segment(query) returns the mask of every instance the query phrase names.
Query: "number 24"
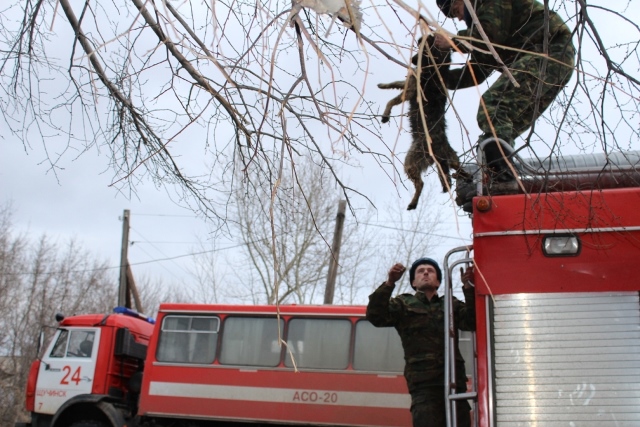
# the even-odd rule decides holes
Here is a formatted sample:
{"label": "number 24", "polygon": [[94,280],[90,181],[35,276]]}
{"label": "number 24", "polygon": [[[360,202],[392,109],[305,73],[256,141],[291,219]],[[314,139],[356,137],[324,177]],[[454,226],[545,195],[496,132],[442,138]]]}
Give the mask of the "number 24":
{"label": "number 24", "polygon": [[[60,383],[60,384],[65,385],[69,385],[70,381],[75,383],[76,387],[78,385],[81,380],[80,372],[82,367],[78,367],[73,374],[72,376],[71,373],[72,369],[69,365],[63,367],[63,372],[64,370],[65,374]],[[71,374],[71,378],[69,378],[69,377]]]}

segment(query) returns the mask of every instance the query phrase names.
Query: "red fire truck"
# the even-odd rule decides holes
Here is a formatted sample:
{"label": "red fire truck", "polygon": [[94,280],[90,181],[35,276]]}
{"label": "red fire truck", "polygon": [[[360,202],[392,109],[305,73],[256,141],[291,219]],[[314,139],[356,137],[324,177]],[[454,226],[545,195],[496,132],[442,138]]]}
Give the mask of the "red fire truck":
{"label": "red fire truck", "polygon": [[[481,176],[474,181],[458,183],[458,202],[473,218],[473,245],[450,250],[443,264],[445,298],[451,300],[452,274],[462,264],[475,264],[477,327],[466,358],[471,387],[464,395],[447,390],[448,426],[455,427],[455,404],[463,398],[472,401],[474,424],[484,427],[640,426],[640,281],[634,273],[640,254],[640,151],[606,156],[577,156],[541,163],[512,157],[520,181],[487,185]],[[403,356],[397,333],[391,328],[373,328],[365,319],[363,306],[280,306],[254,306],[162,304],[155,325],[135,313],[76,316],[62,319],[49,349],[32,366],[27,389],[27,408],[32,414],[31,427],[191,426],[244,424],[344,426],[410,426],[409,397],[402,374]],[[456,331],[448,326],[447,371],[455,379],[453,342]]]}
{"label": "red fire truck", "polygon": [[27,409],[32,412],[31,427],[114,427],[139,425],[160,426],[243,423],[282,425],[390,426],[406,427],[411,424],[409,412],[410,400],[402,373],[404,364],[400,340],[395,330],[374,328],[366,319],[364,306],[262,306],[161,304],[155,326],[130,310],[120,314],[80,316],[61,319],[56,335],[42,358],[33,364],[27,391]]}
{"label": "red fire truck", "polygon": [[[458,202],[472,213],[477,315],[476,341],[477,390],[458,397],[453,389],[449,396],[449,417],[457,399],[475,398],[479,425],[489,427],[536,426],[598,427],[603,426],[640,426],[640,279],[635,273],[635,264],[640,261],[640,151],[535,160],[522,160],[511,153],[520,180],[487,187],[486,182],[473,182],[477,190],[471,192],[472,199],[464,194],[465,186],[458,184]],[[455,266],[466,259],[450,262],[456,252],[464,254],[472,248],[460,248],[449,253],[445,261],[449,279]]]}

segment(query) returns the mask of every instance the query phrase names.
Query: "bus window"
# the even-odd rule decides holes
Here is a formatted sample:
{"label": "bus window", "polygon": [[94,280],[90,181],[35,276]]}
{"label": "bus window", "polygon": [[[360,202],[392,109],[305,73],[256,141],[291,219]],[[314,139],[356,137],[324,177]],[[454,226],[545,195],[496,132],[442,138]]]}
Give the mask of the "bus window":
{"label": "bus window", "polygon": [[473,378],[475,365],[474,360],[474,351],[472,337],[472,332],[468,331],[458,330],[459,342],[459,350],[465,361],[465,370],[468,377]]}
{"label": "bus window", "polygon": [[396,330],[392,327],[384,328],[377,328],[372,325],[366,320],[356,322],[356,330],[353,366],[355,370],[369,371],[400,372],[404,371],[404,354],[400,338]]}
{"label": "bus window", "polygon": [[[277,344],[278,334],[278,324],[276,318],[229,317],[225,319],[219,363],[227,365],[236,365],[257,366],[276,367],[280,361],[280,348]],[[280,323],[280,329],[282,332],[284,323],[281,318]]]}
{"label": "bus window", "polygon": [[163,320],[156,357],[158,361],[165,362],[211,364],[215,358],[219,325],[219,318],[210,316],[167,316]]}
{"label": "bus window", "polygon": [[[335,369],[346,369],[348,365],[351,329],[351,321],[344,319],[314,319],[300,318],[289,321],[287,344],[295,359],[295,363],[298,368]],[[287,367],[294,367],[288,352],[284,362]]]}

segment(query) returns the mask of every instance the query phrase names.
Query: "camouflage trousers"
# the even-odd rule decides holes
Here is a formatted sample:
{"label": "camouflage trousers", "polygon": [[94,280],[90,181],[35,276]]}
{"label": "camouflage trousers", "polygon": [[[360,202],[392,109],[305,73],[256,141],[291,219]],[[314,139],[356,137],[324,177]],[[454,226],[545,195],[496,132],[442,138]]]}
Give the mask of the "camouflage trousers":
{"label": "camouflage trousers", "polygon": [[[411,415],[412,414],[413,427],[446,427],[446,411],[444,397],[444,386],[433,386],[412,395]],[[456,406],[457,418],[457,427],[470,427],[470,405],[466,400],[457,402]],[[463,387],[457,392],[462,393],[466,391],[466,387]]]}
{"label": "camouflage trousers", "polygon": [[[546,61],[546,65],[543,69],[544,60],[540,54],[520,54],[518,58],[509,65],[509,71],[521,87],[516,88],[507,76],[503,73],[496,81],[481,97],[488,112],[480,105],[477,116],[479,126],[483,133],[479,141],[493,136],[492,125],[495,130],[497,136],[513,146],[514,140],[524,132],[545,111],[568,82],[573,72],[575,51],[572,45],[564,42],[556,44],[550,44],[548,51],[550,56]],[[538,47],[541,53],[542,48]]]}

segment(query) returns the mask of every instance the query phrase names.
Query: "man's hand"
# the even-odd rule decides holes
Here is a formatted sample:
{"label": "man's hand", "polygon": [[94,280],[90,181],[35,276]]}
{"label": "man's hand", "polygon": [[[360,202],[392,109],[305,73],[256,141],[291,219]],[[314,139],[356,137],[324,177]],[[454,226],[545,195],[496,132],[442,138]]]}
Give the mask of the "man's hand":
{"label": "man's hand", "polygon": [[392,266],[390,270],[389,269],[388,278],[386,284],[388,286],[393,286],[402,276],[406,270],[405,266],[400,263],[397,263]]}
{"label": "man's hand", "polygon": [[474,286],[473,280],[475,271],[473,265],[465,270],[464,271],[462,267],[460,268],[461,280],[463,284],[463,289],[468,289]]}
{"label": "man's hand", "polygon": [[435,38],[434,43],[435,47],[439,49],[440,50],[446,50],[451,49],[452,45],[451,42],[448,37],[445,36],[441,34],[435,34]]}

